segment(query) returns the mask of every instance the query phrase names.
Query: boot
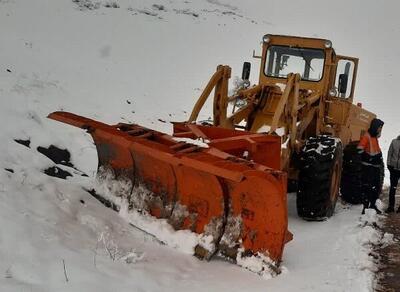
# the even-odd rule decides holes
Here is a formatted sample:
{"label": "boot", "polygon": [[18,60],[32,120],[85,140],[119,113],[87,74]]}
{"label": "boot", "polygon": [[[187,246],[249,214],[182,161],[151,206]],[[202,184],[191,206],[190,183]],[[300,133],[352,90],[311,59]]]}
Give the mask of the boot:
{"label": "boot", "polygon": [[375,210],[377,214],[382,214],[382,211],[379,210],[375,204],[371,206],[370,207],[370,208]]}
{"label": "boot", "polygon": [[389,205],[387,209],[386,208],[385,213],[393,213],[394,211],[394,207],[395,206]]}
{"label": "boot", "polygon": [[377,208],[376,203],[378,196],[375,196],[370,199],[370,203],[369,208],[373,209],[375,210],[377,214],[382,214],[382,211],[381,211]]}
{"label": "boot", "polygon": [[361,214],[364,215],[365,213],[365,209],[369,208],[368,207],[368,202],[364,201],[363,204],[363,208]]}

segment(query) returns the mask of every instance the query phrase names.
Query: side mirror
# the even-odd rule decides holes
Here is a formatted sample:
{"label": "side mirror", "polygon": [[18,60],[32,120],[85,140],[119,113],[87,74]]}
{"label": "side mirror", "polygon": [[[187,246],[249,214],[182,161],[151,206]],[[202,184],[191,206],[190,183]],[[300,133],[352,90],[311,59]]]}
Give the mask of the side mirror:
{"label": "side mirror", "polygon": [[242,72],[242,79],[245,80],[249,80],[251,67],[251,63],[249,62],[244,62]]}
{"label": "side mirror", "polygon": [[338,89],[339,93],[341,96],[345,96],[347,90],[348,80],[348,75],[346,74],[340,74],[339,77]]}

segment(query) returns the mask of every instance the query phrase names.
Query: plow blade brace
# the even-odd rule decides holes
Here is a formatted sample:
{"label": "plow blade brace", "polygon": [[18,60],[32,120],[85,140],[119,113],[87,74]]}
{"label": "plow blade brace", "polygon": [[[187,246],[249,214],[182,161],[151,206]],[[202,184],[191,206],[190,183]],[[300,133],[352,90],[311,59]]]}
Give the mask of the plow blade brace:
{"label": "plow blade brace", "polygon": [[[285,243],[292,238],[287,229],[288,224],[286,194],[286,173],[230,154],[226,144],[220,139],[206,148],[189,143],[178,141],[171,136],[133,124],[125,124],[109,125],[67,112],[54,112],[48,117],[86,130],[92,136],[98,152],[99,176],[103,172],[111,172],[114,179],[129,182],[130,188],[126,188],[124,194],[119,193],[115,195],[127,200],[129,207],[143,213],[168,220],[175,230],[187,229],[200,235],[201,240],[194,252],[198,257],[208,259],[217,252],[236,260],[238,256],[267,256],[275,263],[280,264]],[[280,145],[280,140],[254,143],[257,139],[247,139],[246,132],[230,130],[239,142],[230,144],[235,145],[234,153],[240,153],[237,147],[244,138],[252,146],[248,149],[257,149],[257,145],[264,151],[266,145]],[[265,140],[268,135],[256,134]],[[219,132],[217,128],[211,127],[214,132]]]}

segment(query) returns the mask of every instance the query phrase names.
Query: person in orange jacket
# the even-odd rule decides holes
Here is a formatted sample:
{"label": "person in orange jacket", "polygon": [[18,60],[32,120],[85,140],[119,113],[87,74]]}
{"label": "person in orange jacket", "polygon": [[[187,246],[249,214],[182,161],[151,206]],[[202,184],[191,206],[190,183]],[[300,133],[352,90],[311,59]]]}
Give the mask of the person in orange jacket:
{"label": "person in orange jacket", "polygon": [[362,214],[364,214],[366,208],[373,208],[379,215],[382,212],[377,208],[376,203],[381,191],[381,169],[383,166],[383,159],[381,150],[377,139],[380,137],[384,122],[379,119],[375,118],[371,122],[369,129],[361,139],[358,145],[358,152],[361,156],[362,166],[362,189],[363,207]]}

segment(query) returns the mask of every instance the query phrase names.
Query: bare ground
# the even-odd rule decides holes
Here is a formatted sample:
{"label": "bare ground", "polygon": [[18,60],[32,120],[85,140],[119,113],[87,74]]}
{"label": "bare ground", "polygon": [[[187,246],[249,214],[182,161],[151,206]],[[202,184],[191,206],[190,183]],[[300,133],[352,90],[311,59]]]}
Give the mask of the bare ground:
{"label": "bare ground", "polygon": [[[390,244],[386,246],[376,247],[375,252],[379,255],[378,262],[379,262],[377,274],[377,283],[375,291],[379,292],[383,292],[400,291],[400,213],[392,213],[386,216],[383,227],[383,231],[394,235],[394,241]],[[397,197],[395,201],[400,202],[400,197]],[[383,196],[387,199],[387,193]]]}

